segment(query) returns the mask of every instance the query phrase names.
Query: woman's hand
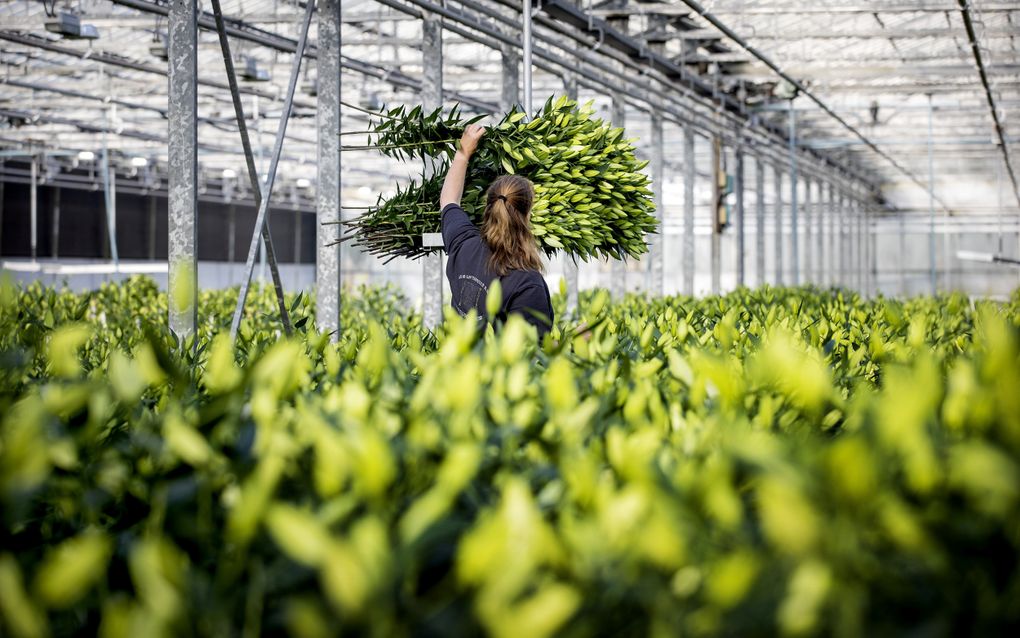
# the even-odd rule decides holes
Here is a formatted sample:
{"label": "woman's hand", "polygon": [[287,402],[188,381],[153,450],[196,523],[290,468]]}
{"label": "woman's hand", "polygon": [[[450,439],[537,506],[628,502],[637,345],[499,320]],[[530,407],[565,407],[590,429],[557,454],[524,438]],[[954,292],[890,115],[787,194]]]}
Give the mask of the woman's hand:
{"label": "woman's hand", "polygon": [[477,124],[471,124],[466,127],[460,141],[460,150],[469,158],[476,151],[479,141],[484,133],[484,127]]}

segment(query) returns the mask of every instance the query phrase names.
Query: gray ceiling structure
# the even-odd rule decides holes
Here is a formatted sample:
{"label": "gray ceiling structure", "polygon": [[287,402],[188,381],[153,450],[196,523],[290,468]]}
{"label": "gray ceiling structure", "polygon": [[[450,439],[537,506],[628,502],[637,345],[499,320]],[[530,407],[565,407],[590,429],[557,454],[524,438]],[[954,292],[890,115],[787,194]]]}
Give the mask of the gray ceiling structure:
{"label": "gray ceiling structure", "polygon": [[[720,120],[732,132],[742,120],[757,112],[755,129],[774,128],[776,147],[781,149],[788,102],[773,97],[783,81],[776,68],[800,82],[825,108],[801,95],[796,100],[799,145],[827,161],[878,186],[895,181],[927,182],[927,95],[932,94],[936,173],[946,159],[955,171],[993,172],[1017,143],[1007,124],[1020,105],[1020,3],[988,0],[966,3],[950,0],[835,1],[771,0],[640,1],[636,0],[536,2],[535,23],[537,65],[556,75],[576,67],[591,73],[584,83],[618,82],[614,72],[630,71],[650,87],[627,91],[635,107],[686,120],[717,118],[714,106],[729,100],[741,106]],[[105,143],[127,167],[133,157],[146,157],[158,171],[166,156],[167,63],[164,59],[167,4],[166,0],[3,0],[0,4],[0,150],[21,150],[28,146],[57,151],[99,150]],[[343,3],[344,101],[367,105],[416,100],[422,72],[420,16],[433,10],[445,16],[446,103],[462,98],[479,110],[495,109],[500,101],[501,45],[521,43],[519,0],[364,0]],[[268,151],[298,30],[303,3],[280,0],[224,0],[238,64],[251,59],[270,77],[265,81],[241,81],[241,90],[264,156]],[[201,173],[212,183],[226,170],[243,169],[208,1],[199,40]],[[305,66],[280,167],[285,186],[307,175],[315,159],[314,110],[315,63]],[[99,31],[98,40],[73,40],[45,30],[47,12],[73,11]],[[700,95],[705,109],[684,104],[683,95]],[[989,91],[983,87],[974,52],[980,53]],[[316,26],[312,25],[308,55],[315,56]],[[977,47],[972,47],[965,19],[969,13]],[[359,162],[368,175],[388,169]],[[353,111],[344,128],[357,129],[358,114]],[[536,85],[538,97],[562,88]]]}
{"label": "gray ceiling structure", "polygon": [[[613,101],[636,116],[658,118],[755,155],[760,161],[833,187],[868,210],[919,209],[930,204],[939,215],[960,215],[989,208],[981,192],[991,174],[1008,184],[1007,210],[1020,214],[1016,125],[1011,123],[1020,108],[1020,2],[949,0],[534,0],[534,93],[537,102],[573,83]],[[106,156],[124,179],[118,186],[165,191],[168,177],[168,76],[173,57],[166,47],[171,3],[166,0],[0,0],[0,158],[45,156],[44,170],[56,177]],[[516,100],[523,3],[519,0],[354,0],[339,9],[343,146],[364,145],[365,111],[387,104],[421,103],[430,68],[422,26],[427,19],[441,19],[440,77],[444,104],[460,102],[467,111],[498,112]],[[269,168],[306,4],[287,0],[222,0],[222,11],[258,171],[264,175]],[[251,197],[247,171],[210,0],[198,1],[196,142],[199,196]],[[317,120],[321,20],[311,21],[272,194],[309,209],[315,207],[320,136]],[[345,151],[342,190],[369,201],[406,173],[373,152]],[[68,37],[46,23],[69,13],[99,32],[95,39]],[[648,125],[628,121],[640,135]]]}

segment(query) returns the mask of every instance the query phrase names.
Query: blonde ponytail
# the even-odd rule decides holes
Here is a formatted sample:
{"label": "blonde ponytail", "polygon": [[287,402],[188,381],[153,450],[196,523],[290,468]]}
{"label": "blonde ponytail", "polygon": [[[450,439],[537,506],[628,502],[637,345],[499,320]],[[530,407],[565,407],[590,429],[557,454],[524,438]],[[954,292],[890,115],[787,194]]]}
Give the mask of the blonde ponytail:
{"label": "blonde ponytail", "polygon": [[491,253],[488,264],[490,270],[502,277],[512,270],[523,270],[542,271],[543,267],[535,238],[530,229],[530,213],[534,197],[534,190],[530,181],[518,175],[507,175],[496,179],[488,190],[481,234]]}

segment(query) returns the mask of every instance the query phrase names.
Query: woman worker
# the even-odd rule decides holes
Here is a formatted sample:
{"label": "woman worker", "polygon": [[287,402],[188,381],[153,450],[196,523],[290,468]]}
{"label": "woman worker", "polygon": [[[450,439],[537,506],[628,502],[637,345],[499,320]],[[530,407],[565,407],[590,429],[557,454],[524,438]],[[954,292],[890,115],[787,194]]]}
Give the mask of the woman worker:
{"label": "woman worker", "polygon": [[505,321],[509,314],[517,313],[537,328],[539,339],[550,329],[553,317],[548,287],[541,272],[543,268],[536,241],[530,229],[530,215],[535,191],[529,180],[516,174],[498,177],[488,188],[481,230],[473,224],[460,206],[468,162],[485,130],[474,123],[466,128],[445,179],[440,198],[442,235],[448,255],[447,273],[452,291],[452,307],[463,316],[472,308],[476,310],[480,327],[484,327],[486,320],[486,299],[490,282],[498,279],[501,285],[502,301],[496,319]]}

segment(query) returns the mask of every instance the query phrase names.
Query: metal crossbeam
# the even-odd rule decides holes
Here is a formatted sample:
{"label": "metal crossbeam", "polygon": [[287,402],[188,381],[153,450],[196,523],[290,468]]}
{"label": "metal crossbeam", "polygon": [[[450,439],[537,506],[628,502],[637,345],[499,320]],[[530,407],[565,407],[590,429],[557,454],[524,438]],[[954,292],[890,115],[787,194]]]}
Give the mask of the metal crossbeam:
{"label": "metal crossbeam", "polygon": [[[972,52],[993,121],[1005,165],[1012,184],[1015,198],[1020,206],[1020,187],[1013,163],[996,102],[995,95],[991,88],[981,51],[981,47],[976,35],[970,11],[968,0],[958,0],[960,9]],[[987,38],[992,34],[986,34]],[[1016,35],[1015,31],[1012,35]]]}
{"label": "metal crossbeam", "polygon": [[[211,0],[227,77],[251,187],[256,208],[260,210],[264,195],[262,182],[259,178],[249,137],[243,108],[238,88],[234,66],[219,0]],[[268,225],[263,225],[261,234],[268,264],[270,269],[284,331],[288,336],[293,332],[287,307],[272,239]]]}
{"label": "metal crossbeam", "polygon": [[301,28],[300,36],[292,65],[291,73],[268,172],[256,218],[255,227],[249,249],[245,268],[245,272],[231,325],[231,338],[236,338],[243,312],[262,232],[268,221],[268,210],[289,118],[293,105],[293,98],[300,70],[310,24],[316,0],[308,0]]}
{"label": "metal crossbeam", "polygon": [[[694,0],[680,0],[728,38],[774,71],[780,77],[788,82],[802,94],[812,101],[855,137],[859,139],[873,151],[884,159],[899,172],[903,174],[920,187],[925,188],[925,184],[887,153],[874,144],[871,140],[843,118],[798,80],[787,73],[772,60],[742,38],[731,29]],[[937,199],[941,206],[948,211],[950,207],[941,200]]]}

